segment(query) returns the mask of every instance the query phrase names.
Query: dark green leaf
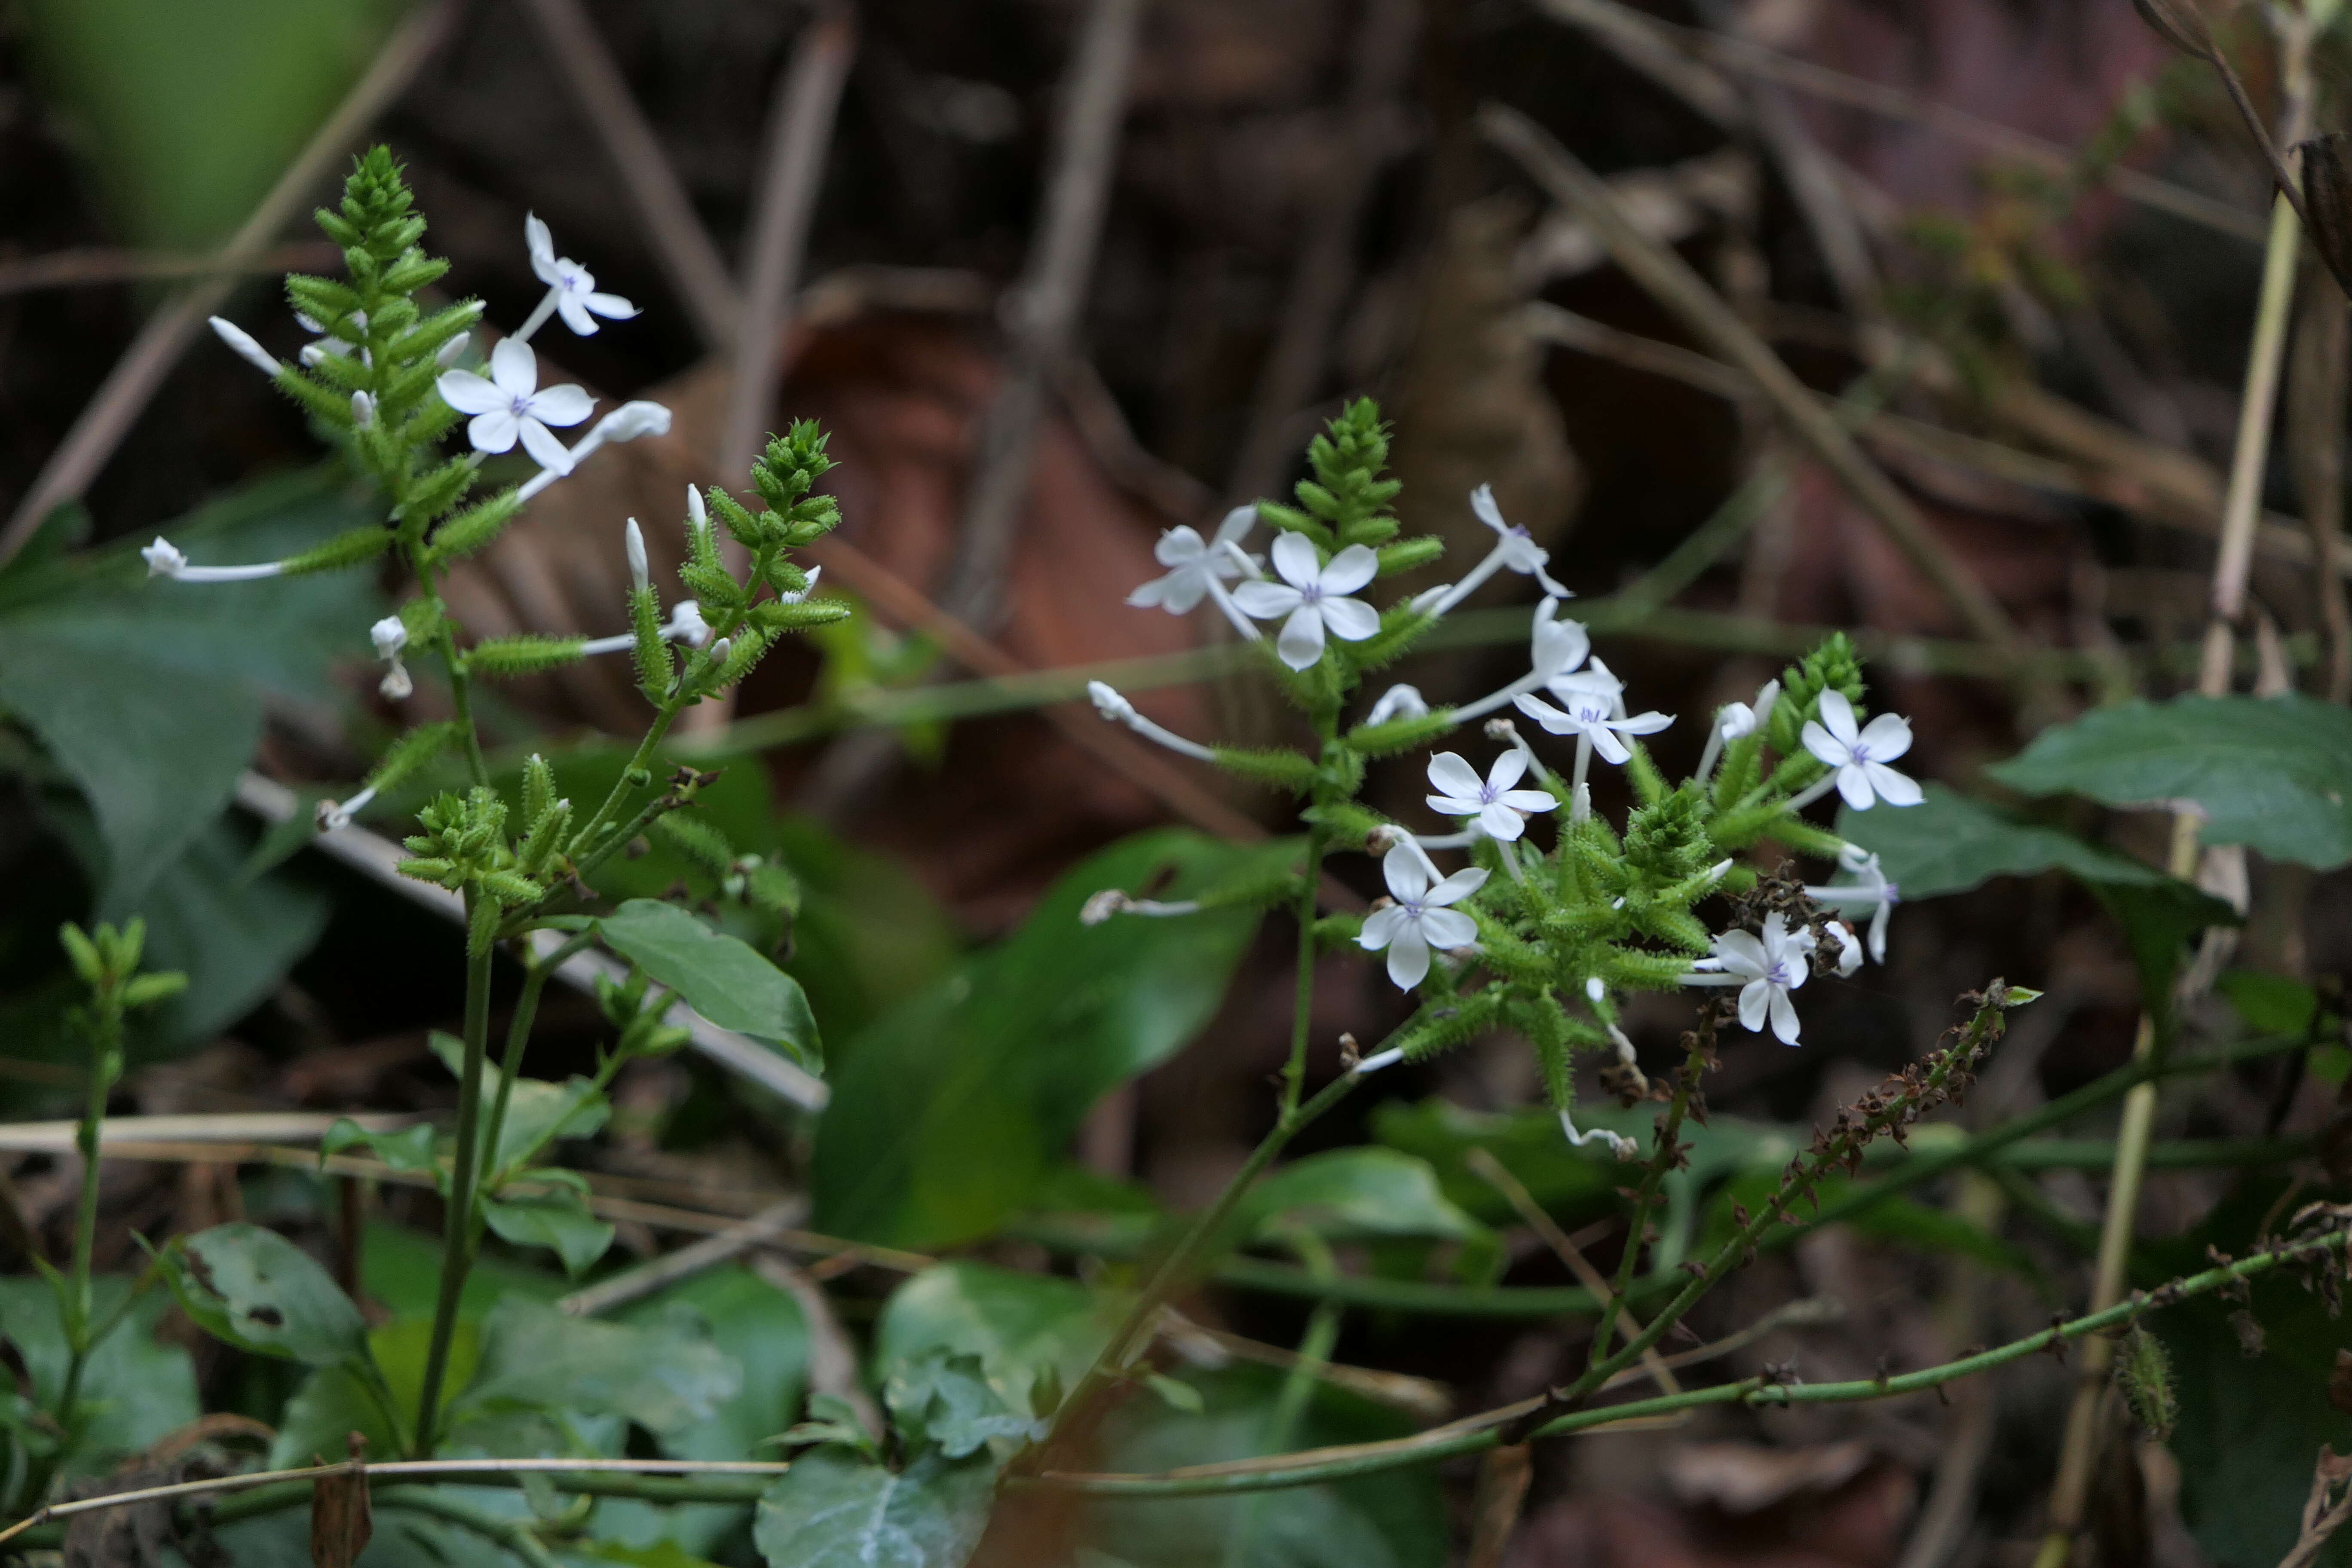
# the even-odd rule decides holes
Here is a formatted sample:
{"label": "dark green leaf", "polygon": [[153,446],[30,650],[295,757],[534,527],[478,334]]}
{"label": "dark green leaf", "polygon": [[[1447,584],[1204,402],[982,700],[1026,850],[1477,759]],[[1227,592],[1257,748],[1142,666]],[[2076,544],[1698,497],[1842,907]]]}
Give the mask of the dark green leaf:
{"label": "dark green leaf", "polygon": [[[511,1167],[548,1143],[561,1140],[591,1137],[603,1127],[611,1110],[606,1097],[587,1079],[576,1076],[562,1084],[529,1079],[517,1079],[509,1094],[506,1116],[499,1129],[498,1147],[487,1163],[492,1177],[511,1174]],[[462,1077],[464,1042],[436,1030],[429,1035],[430,1047],[454,1077]],[[503,1075],[496,1063],[485,1061],[482,1071],[482,1090],[487,1107],[495,1096]]]}
{"label": "dark green leaf", "polygon": [[2275,698],[2182,697],[2162,704],[2136,702],[2097,710],[2042,732],[2021,756],[1990,770],[1994,777],[2028,794],[2075,793],[2117,807],[2155,806],[2193,801],[2205,818],[2200,836],[2207,844],[2248,846],[2269,858],[2327,869],[2352,858],[2352,710],[2297,694]]}
{"label": "dark green leaf", "polygon": [[[199,1411],[194,1370],[184,1348],[157,1343],[153,1329],[171,1303],[166,1293],[150,1290],[92,1352],[86,1365],[80,1395],[82,1426],[64,1468],[71,1475],[100,1473],[196,1418]],[[0,1330],[22,1361],[35,1402],[51,1411],[61,1396],[69,1356],[53,1291],[46,1280],[23,1275],[0,1279]],[[91,1280],[93,1313],[100,1321],[114,1311],[132,1288],[131,1279],[103,1275]]]}
{"label": "dark green leaf", "polygon": [[604,1256],[616,1233],[616,1227],[591,1215],[579,1194],[559,1190],[541,1195],[486,1200],[483,1208],[485,1222],[500,1237],[518,1246],[543,1247],[555,1252],[568,1273],[575,1278]]}
{"label": "dark green leaf", "polygon": [[900,1473],[861,1462],[837,1448],[823,1448],[802,1458],[759,1502],[753,1540],[771,1568],[962,1568],[985,1529],[992,1502],[995,1466],[983,1457],[952,1462],[937,1453],[924,1454]]}
{"label": "dark green leaf", "polygon": [[503,1298],[483,1321],[481,1355],[475,1376],[457,1403],[461,1421],[512,1405],[623,1415],[657,1435],[677,1433],[712,1415],[742,1388],[740,1367],[709,1341],[709,1324],[688,1308],[674,1310],[656,1326],[646,1328],[572,1317],[522,1297]]}
{"label": "dark green leaf", "polygon": [[912,1363],[935,1352],[975,1358],[985,1379],[1005,1406],[1015,1411],[1032,1408],[1030,1393],[1044,1369],[1051,1366],[1062,1387],[1074,1386],[1108,1337],[1117,1309],[1076,1282],[960,1260],[937,1265],[910,1279],[892,1295],[877,1324],[873,1362],[883,1368]]}
{"label": "dark green leaf", "polygon": [[1242,1210],[1249,1232],[1258,1240],[1277,1239],[1286,1229],[1303,1228],[1332,1239],[1383,1236],[1416,1236],[1483,1242],[1494,1240],[1489,1228],[1444,1197],[1429,1163],[1393,1149],[1359,1146],[1308,1156],[1277,1170],[1248,1194]]}
{"label": "dark green leaf", "polygon": [[2251,1029],[2261,1034],[2293,1037],[2311,1031],[2319,1007],[2319,997],[2312,988],[2289,977],[2247,969],[2231,969],[2219,977],[2216,986]]}
{"label": "dark green leaf", "polygon": [[[1139,836],[1097,856],[1059,880],[1016,934],[877,1022],[842,1049],[831,1102],[820,1125],[814,1164],[816,1225],[833,1233],[913,1247],[940,1246],[983,1234],[1028,1201],[1101,1094],[1171,1056],[1210,1021],[1258,917],[1248,910],[1220,910],[1173,919],[1118,918],[1089,928],[1077,920],[1086,900],[1105,888],[1154,886],[1154,897],[1181,900],[1251,853],[1172,828]],[[1153,880],[1163,869],[1175,873],[1164,889]]]}
{"label": "dark green leaf", "polygon": [[368,1354],[365,1320],[324,1269],[291,1241],[271,1231],[241,1221],[172,1240],[162,1254],[166,1278],[188,1316],[207,1332],[240,1349],[317,1366],[362,1363]]}
{"label": "dark green leaf", "polygon": [[1033,1427],[1031,1416],[1012,1407],[988,1383],[979,1356],[935,1350],[891,1367],[884,1385],[885,1401],[902,1436],[910,1444],[929,1443],[953,1460],[984,1449],[992,1438],[1024,1438]]}
{"label": "dark green leaf", "polygon": [[430,1123],[422,1122],[394,1131],[368,1130],[349,1118],[338,1120],[320,1141],[321,1155],[336,1154],[352,1147],[364,1148],[389,1167],[401,1172],[427,1172],[436,1168],[436,1131]]}
{"label": "dark green leaf", "polygon": [[800,985],[747,943],[716,931],[677,905],[645,899],[629,900],[599,923],[604,942],[657,983],[669,988],[712,1025],[782,1046],[802,1065],[814,1069],[822,1065],[822,1051],[814,1017]]}

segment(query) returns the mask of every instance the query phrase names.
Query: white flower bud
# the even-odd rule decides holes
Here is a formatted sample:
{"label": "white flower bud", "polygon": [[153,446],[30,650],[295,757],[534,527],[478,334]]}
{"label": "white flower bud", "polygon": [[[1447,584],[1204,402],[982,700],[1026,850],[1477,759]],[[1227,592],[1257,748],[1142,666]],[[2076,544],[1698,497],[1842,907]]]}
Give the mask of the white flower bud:
{"label": "white flower bud", "polygon": [[379,682],[379,694],[388,700],[396,701],[404,700],[412,695],[414,690],[412,679],[401,661],[394,658],[391,668]]}
{"label": "white flower bud", "polygon": [[714,666],[722,667],[727,663],[731,653],[731,638],[719,638],[709,650],[709,658]]}
{"label": "white flower bud", "polygon": [[1129,895],[1119,889],[1103,889],[1087,899],[1082,908],[1079,918],[1083,926],[1093,927],[1104,923],[1125,909],[1129,901]]}
{"label": "white flower bud", "polygon": [[364,391],[356,391],[352,395],[351,406],[354,426],[360,428],[366,428],[373,424],[375,413],[375,403],[372,395]]}
{"label": "white flower bud", "polygon": [[470,332],[460,332],[444,344],[434,355],[436,364],[445,370],[452,368],[463,358],[470,344],[471,336]]}
{"label": "white flower bud", "polygon": [[703,495],[698,487],[690,484],[687,488],[688,509],[693,524],[697,530],[708,527],[709,520]]}
{"label": "white flower bud", "polygon": [[1428,716],[1429,709],[1425,700],[1415,686],[1401,683],[1392,686],[1378,700],[1363,721],[1368,725],[1377,725],[1396,720],[1418,720]]}
{"label": "white flower bud", "polygon": [[1090,680],[1087,684],[1087,696],[1103,718],[1113,721],[1127,722],[1134,717],[1136,711],[1131,702],[1108,683],[1098,680]]}
{"label": "white flower bud", "polygon": [[159,534],[151,545],[142,548],[140,554],[148,565],[150,577],[161,575],[177,578],[187,567],[187,560],[184,553]]}
{"label": "white flower bud", "polygon": [[809,569],[805,574],[805,586],[799,591],[777,593],[777,603],[790,605],[802,603],[815,591],[823,570],[822,565]]}
{"label": "white flower bud", "polygon": [[408,633],[404,621],[397,615],[386,616],[373,624],[370,629],[370,637],[379,659],[395,658],[407,644]]}
{"label": "white flower bud", "polygon": [[253,337],[233,322],[216,315],[208,318],[211,327],[226,346],[268,375],[276,376],[283,367],[280,363],[258,343]]}
{"label": "white flower bud", "polygon": [[625,442],[647,436],[666,435],[671,427],[671,411],[664,405],[648,401],[631,401],[625,404],[600,421],[593,433],[605,442]]}
{"label": "white flower bud", "polygon": [[648,563],[642,531],[636,520],[632,517],[626,521],[625,531],[625,549],[634,591],[643,593],[649,587]]}

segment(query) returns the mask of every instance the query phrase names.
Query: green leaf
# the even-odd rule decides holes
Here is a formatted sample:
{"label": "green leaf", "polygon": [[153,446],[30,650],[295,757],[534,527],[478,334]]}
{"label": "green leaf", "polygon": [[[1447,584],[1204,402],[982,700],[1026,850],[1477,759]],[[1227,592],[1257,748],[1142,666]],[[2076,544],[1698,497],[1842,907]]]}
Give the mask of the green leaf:
{"label": "green leaf", "polygon": [[1304,1228],[1331,1239],[1384,1236],[1418,1236],[1491,1242],[1493,1232],[1445,1197],[1429,1163],[1394,1149],[1356,1146],[1310,1155],[1274,1172],[1247,1196],[1242,1209],[1249,1231],[1257,1240],[1276,1239],[1285,1229]]}
{"label": "green leaf", "polygon": [[1172,919],[1117,918],[1089,928],[1077,920],[1086,900],[1105,888],[1154,886],[1154,897],[1182,900],[1252,853],[1171,828],[1138,836],[1096,856],[1059,880],[1016,934],[877,1021],[842,1048],[834,1074],[834,1097],[819,1126],[814,1172],[816,1225],[828,1232],[908,1247],[939,1247],[984,1234],[1029,1200],[1100,1095],[1171,1056],[1210,1022],[1258,917],[1247,909],[1220,909]]}
{"label": "green leaf", "polygon": [[349,1118],[341,1118],[331,1126],[320,1143],[322,1156],[338,1153],[353,1147],[364,1148],[389,1167],[401,1172],[428,1172],[436,1169],[436,1131],[430,1123],[422,1122],[396,1131],[368,1130]]}
{"label": "green leaf", "polygon": [[[200,1410],[194,1366],[184,1347],[157,1343],[153,1330],[171,1304],[167,1294],[149,1290],[89,1354],[80,1390],[81,1427],[63,1466],[68,1475],[101,1474],[124,1457],[142,1452],[164,1436],[196,1419]],[[62,1395],[69,1355],[54,1291],[47,1281],[29,1276],[0,1279],[0,1329],[24,1365],[35,1403],[52,1411]],[[91,1280],[93,1314],[100,1321],[116,1310],[133,1287],[129,1279],[103,1275]]]}
{"label": "green leaf", "polygon": [[599,924],[604,942],[657,983],[676,992],[696,1012],[715,1026],[783,1047],[797,1062],[814,1070],[824,1060],[815,1022],[800,985],[741,940],[717,932],[682,908],[648,899],[629,900]]}
{"label": "green leaf", "polygon": [[932,1353],[976,1359],[983,1377],[1007,1409],[1030,1410],[1032,1389],[1048,1366],[1064,1389],[1075,1385],[1107,1340],[1115,1322],[1115,1304],[1105,1301],[1076,1282],[960,1260],[938,1265],[914,1277],[891,1295],[875,1329],[874,1364],[887,1368],[913,1363]]}
{"label": "green leaf", "polygon": [[616,1233],[616,1226],[594,1217],[576,1193],[560,1190],[542,1195],[486,1200],[483,1217],[490,1229],[502,1238],[518,1246],[541,1247],[555,1251],[569,1275],[576,1278],[605,1255]]}
{"label": "green leaf", "polygon": [[236,1221],[172,1241],[161,1254],[166,1278],[184,1311],[205,1331],[238,1349],[317,1366],[362,1363],[368,1355],[366,1325],[358,1310],[321,1267],[292,1242],[270,1230]]}
{"label": "green leaf", "polygon": [[2220,976],[2215,985],[2250,1028],[2261,1034],[2292,1037],[2305,1035],[2314,1027],[2320,1005],[2317,992],[2291,977],[2246,969],[2232,969]]}
{"label": "green leaf", "polygon": [[481,1355],[475,1376],[457,1403],[461,1420],[493,1415],[503,1405],[565,1409],[590,1415],[620,1415],[657,1435],[673,1434],[709,1418],[743,1385],[739,1363],[709,1342],[709,1324],[689,1309],[673,1310],[652,1328],[572,1317],[524,1297],[509,1296],[498,1302],[483,1323]]}
{"label": "green leaf", "polygon": [[[435,1310],[442,1237],[400,1226],[372,1220],[365,1228],[362,1259],[362,1294],[391,1310],[397,1319],[429,1318]],[[477,1258],[467,1274],[460,1302],[460,1321],[470,1322],[485,1315],[499,1300],[510,1294],[552,1303],[571,1288],[563,1277],[554,1271],[531,1268],[509,1258],[488,1256]]]}
{"label": "green leaf", "polygon": [[[506,1117],[499,1130],[498,1146],[486,1164],[493,1179],[513,1175],[513,1166],[547,1142],[591,1136],[603,1128],[609,1115],[609,1101],[590,1079],[576,1075],[563,1084],[518,1078],[510,1091]],[[453,1077],[462,1077],[464,1043],[442,1031],[432,1031],[427,1037],[432,1049]],[[484,1061],[482,1089],[486,1106],[496,1093],[503,1075],[497,1063]]]}
{"label": "green leaf", "polygon": [[992,1438],[1025,1438],[1034,1425],[1029,1415],[1011,1407],[986,1380],[980,1357],[934,1349],[892,1368],[884,1384],[884,1397],[895,1425],[908,1443],[929,1443],[952,1460],[984,1450]]}
{"label": "green leaf", "polygon": [[[1139,1568],[1201,1568],[1227,1562],[1228,1545],[1245,1521],[1253,1545],[1245,1563],[1271,1568],[1434,1568],[1447,1562],[1451,1526],[1436,1471],[1425,1467],[1266,1496],[1240,1495],[1178,1500],[1103,1500],[1082,1516],[1080,1540]],[[1283,1374],[1265,1368],[1237,1367],[1183,1378],[1202,1396],[1202,1413],[1188,1414],[1158,1400],[1130,1399],[1105,1422],[1103,1468],[1146,1472],[1270,1452]],[[1402,1436],[1412,1424],[1395,1413],[1318,1384],[1282,1447],[1298,1449]]]}
{"label": "green leaf", "polygon": [[2032,795],[2075,793],[2117,807],[2155,806],[2192,800],[2206,818],[2200,835],[2208,845],[2244,844],[2269,858],[2327,869],[2352,858],[2352,710],[2294,693],[2278,698],[2183,697],[2163,704],[2136,702],[2095,711],[2042,732],[2020,757],[1989,770],[1994,778]]}
{"label": "green leaf", "polygon": [[992,1497],[995,1466],[983,1457],[952,1461],[935,1452],[924,1454],[900,1473],[861,1462],[837,1448],[823,1448],[803,1457],[759,1501],[753,1541],[771,1568],[963,1568],[985,1529]]}

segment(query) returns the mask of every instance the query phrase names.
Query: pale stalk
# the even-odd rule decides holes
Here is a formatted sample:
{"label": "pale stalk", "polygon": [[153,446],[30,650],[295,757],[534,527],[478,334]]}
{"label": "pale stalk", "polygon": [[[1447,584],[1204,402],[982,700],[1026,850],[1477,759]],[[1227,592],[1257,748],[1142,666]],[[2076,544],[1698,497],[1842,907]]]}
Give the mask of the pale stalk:
{"label": "pale stalk", "polygon": [[[2198,683],[2201,696],[2226,695],[2234,664],[2234,625],[2242,617],[2300,254],[2301,226],[2291,201],[2283,193],[2273,199],[2255,326],[2245,376]],[[2063,1568],[2084,1523],[2108,1392],[2115,1344],[2099,1337],[2084,1346],[2051,1496],[2048,1527],[2032,1568]],[[2103,1222],[2091,1310],[2103,1311],[2122,1299],[2157,1107],[2157,1087],[2152,1079],[2133,1087],[2124,1100]],[[2313,24],[2307,13],[2288,19],[2281,44],[2288,101],[2282,139],[2290,148],[2307,134],[2312,92],[2310,60]],[[2193,877],[2198,860],[2197,820],[2186,813],[2174,817],[2169,869],[2179,879]],[[2163,1040],[2155,1016],[2141,1016],[2134,1046],[2134,1063],[2152,1062]]]}

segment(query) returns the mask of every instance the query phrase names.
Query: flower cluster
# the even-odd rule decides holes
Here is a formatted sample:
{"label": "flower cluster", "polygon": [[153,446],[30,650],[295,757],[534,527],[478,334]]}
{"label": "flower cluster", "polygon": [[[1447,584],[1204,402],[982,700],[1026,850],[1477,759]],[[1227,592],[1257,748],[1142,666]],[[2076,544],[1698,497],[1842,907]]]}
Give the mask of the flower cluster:
{"label": "flower cluster", "polygon": [[[1208,602],[1270,657],[1264,667],[1305,713],[1318,741],[1312,752],[1248,750],[1199,742],[1168,731],[1107,684],[1090,688],[1097,710],[1160,744],[1303,796],[1305,861],[1286,885],[1213,888],[1181,903],[1155,903],[1110,889],[1090,902],[1086,918],[1183,914],[1221,903],[1305,898],[1327,853],[1360,847],[1379,856],[1386,893],[1366,916],[1324,915],[1314,921],[1317,939],[1383,955],[1389,978],[1420,1004],[1390,1045],[1357,1070],[1419,1058],[1501,1027],[1532,1042],[1569,1137],[1614,1142],[1609,1133],[1578,1133],[1569,1117],[1572,1053],[1598,1049],[1633,1065],[1618,1009],[1629,992],[1735,986],[1742,1026],[1796,1045],[1801,1034],[1794,994],[1814,973],[1853,974],[1866,957],[1882,962],[1895,889],[1870,857],[1799,814],[1834,789],[1853,810],[1917,804],[1920,787],[1892,766],[1912,742],[1907,721],[1888,713],[1864,721],[1861,674],[1850,644],[1836,636],[1756,695],[1715,714],[1694,775],[1670,783],[1644,745],[1675,722],[1668,713],[1628,710],[1623,682],[1593,653],[1588,628],[1567,616],[1544,549],[1506,520],[1485,486],[1469,497],[1472,512],[1497,536],[1485,558],[1450,584],[1381,606],[1378,582],[1438,557],[1436,541],[1402,538],[1385,509],[1396,485],[1382,476],[1386,433],[1371,404],[1358,402],[1315,441],[1297,508],[1266,502],[1232,511],[1207,540],[1191,527],[1170,530],[1157,550],[1167,574],[1136,589],[1129,603],[1182,615]],[[1366,675],[1402,655],[1475,588],[1505,569],[1528,576],[1544,593],[1529,622],[1528,671],[1492,693],[1454,708],[1433,707],[1412,685],[1390,686],[1351,725],[1343,717]],[[1426,760],[1427,806],[1454,829],[1429,833],[1378,815],[1359,799],[1369,762],[1421,749],[1473,725],[1504,748],[1486,761],[1446,748]],[[1849,880],[1814,888],[1763,878],[1741,858],[1765,839],[1838,863]],[[1591,770],[1595,759],[1623,771],[1636,802],[1621,830],[1592,812]],[[1558,772],[1506,716],[1512,710],[1573,750]],[[1717,898],[1731,899],[1735,922],[1714,930],[1695,911]],[[1247,548],[1259,525],[1273,531],[1263,557]],[[1449,871],[1433,857],[1453,851],[1469,862]],[[1538,822],[1554,824],[1548,849],[1532,834]],[[1848,921],[1869,915],[1867,941]]]}

